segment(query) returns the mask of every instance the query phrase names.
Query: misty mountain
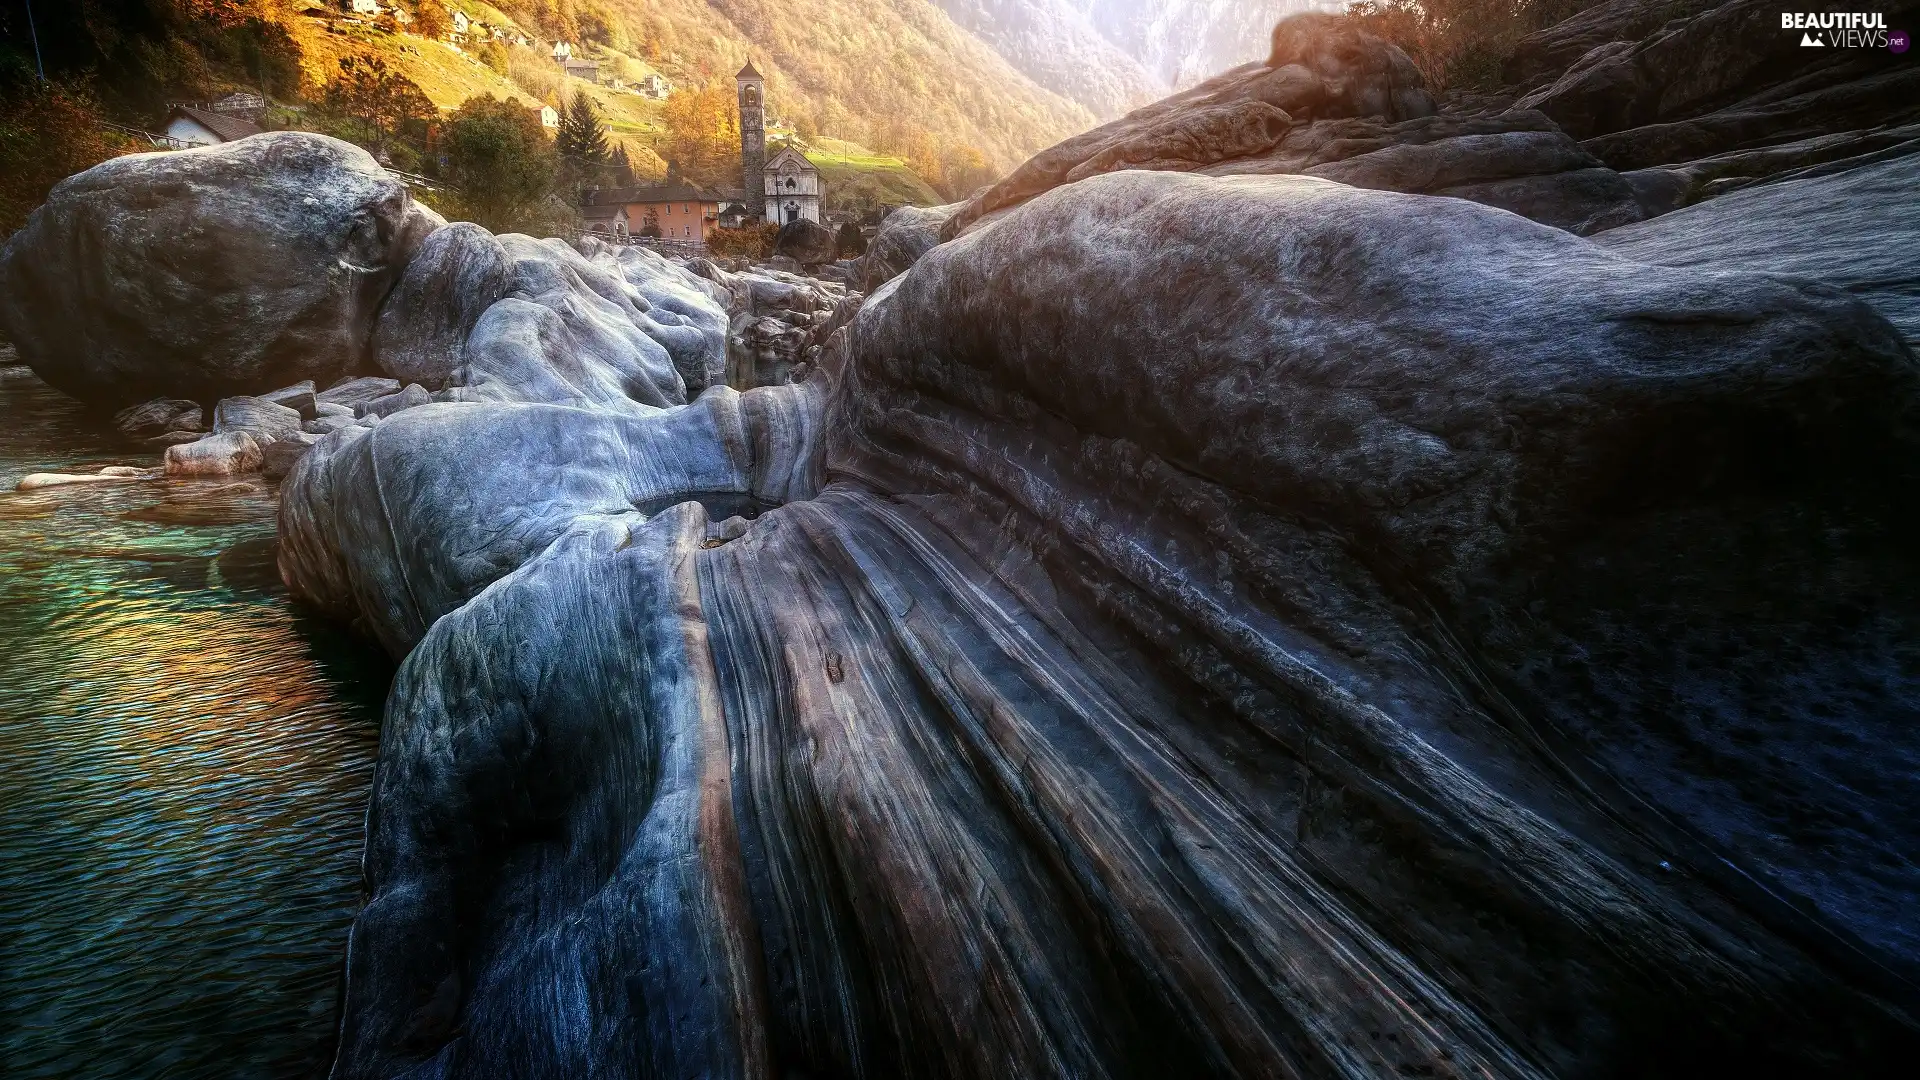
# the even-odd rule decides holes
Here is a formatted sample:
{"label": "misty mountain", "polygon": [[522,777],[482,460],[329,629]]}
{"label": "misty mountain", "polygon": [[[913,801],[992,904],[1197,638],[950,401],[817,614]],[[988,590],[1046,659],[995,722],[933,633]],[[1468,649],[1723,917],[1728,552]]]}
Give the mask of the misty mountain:
{"label": "misty mountain", "polygon": [[1108,119],[1235,65],[1266,56],[1270,29],[1282,16],[1296,11],[1344,8],[1341,0],[934,0],[956,24],[978,37],[1034,82]]}

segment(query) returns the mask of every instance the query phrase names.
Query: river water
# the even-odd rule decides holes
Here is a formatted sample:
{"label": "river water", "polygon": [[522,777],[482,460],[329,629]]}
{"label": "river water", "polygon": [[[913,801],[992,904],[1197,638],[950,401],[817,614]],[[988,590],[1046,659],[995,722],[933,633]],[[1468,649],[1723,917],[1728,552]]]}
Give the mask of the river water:
{"label": "river water", "polygon": [[12,491],[22,474],[158,462],[120,449],[72,403],[19,367],[0,366],[0,1075],[9,1078],[279,1078],[323,1075],[332,1046],[340,959],[359,896],[358,861],[380,709],[392,669],[372,647],[292,607],[274,568],[274,499],[264,483],[155,482]]}

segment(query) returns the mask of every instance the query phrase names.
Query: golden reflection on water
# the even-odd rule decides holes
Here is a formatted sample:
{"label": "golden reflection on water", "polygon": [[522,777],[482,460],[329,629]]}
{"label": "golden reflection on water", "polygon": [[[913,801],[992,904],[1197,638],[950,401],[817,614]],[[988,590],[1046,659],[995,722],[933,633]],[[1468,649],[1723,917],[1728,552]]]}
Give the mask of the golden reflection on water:
{"label": "golden reflection on water", "polygon": [[19,369],[0,369],[0,1076],[25,1077],[281,1077],[323,1074],[331,1043],[339,959],[357,899],[361,826],[388,667],[370,648],[291,609],[273,567],[273,494],[262,485],[135,483],[11,493],[24,473],[152,462],[116,451],[65,401]]}

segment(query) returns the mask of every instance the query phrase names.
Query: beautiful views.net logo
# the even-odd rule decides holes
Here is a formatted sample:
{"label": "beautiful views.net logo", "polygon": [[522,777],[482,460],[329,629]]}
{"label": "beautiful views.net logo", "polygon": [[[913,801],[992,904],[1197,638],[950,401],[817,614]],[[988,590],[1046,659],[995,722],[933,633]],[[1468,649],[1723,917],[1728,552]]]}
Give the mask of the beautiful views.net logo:
{"label": "beautiful views.net logo", "polygon": [[[1844,12],[1798,13],[1781,14],[1781,28],[1802,31],[1801,47],[1886,48],[1893,46],[1883,13]],[[1899,38],[1903,44],[1907,35],[1899,31]],[[1896,47],[1893,51],[1904,51],[1904,47]]]}

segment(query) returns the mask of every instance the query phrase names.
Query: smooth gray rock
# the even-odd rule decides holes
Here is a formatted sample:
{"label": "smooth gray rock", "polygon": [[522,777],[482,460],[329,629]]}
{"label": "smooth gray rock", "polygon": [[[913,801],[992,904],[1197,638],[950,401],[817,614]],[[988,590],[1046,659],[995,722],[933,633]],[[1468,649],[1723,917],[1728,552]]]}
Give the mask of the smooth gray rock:
{"label": "smooth gray rock", "polygon": [[262,449],[261,470],[268,480],[282,480],[312,448],[312,444],[296,439],[275,441]]}
{"label": "smooth gray rock", "polygon": [[432,403],[432,397],[420,384],[409,384],[404,390],[375,399],[358,412],[360,417],[388,417],[399,411]]}
{"label": "smooth gray rock", "polygon": [[119,410],[112,418],[113,426],[126,438],[137,440],[151,439],[176,431],[198,432],[204,428],[204,410],[197,402],[173,398],[159,398]]}
{"label": "smooth gray rock", "polygon": [[354,426],[357,420],[350,412],[344,415],[333,413],[322,413],[313,420],[303,423],[302,431],[310,434],[321,435],[330,434],[335,431]]}
{"label": "smooth gray rock", "polygon": [[352,415],[372,400],[400,391],[403,386],[398,380],[380,377],[363,376],[341,380],[316,396],[316,412],[326,410],[328,406],[347,409],[347,415]]}
{"label": "smooth gray rock", "polygon": [[491,233],[472,223],[460,222],[437,231],[420,246],[382,310],[375,330],[374,355],[380,369],[397,379],[439,389],[453,380],[464,362],[466,342],[484,311],[509,292],[511,272],[507,251]]}
{"label": "smooth gray rock", "polygon": [[315,385],[312,380],[305,380],[299,383],[274,391],[259,396],[262,400],[293,409],[300,414],[302,420],[312,420],[318,415],[317,410],[318,405]]}
{"label": "smooth gray rock", "polygon": [[1610,232],[1598,239],[1608,248],[1637,261],[1708,270],[1741,270],[1791,274],[1826,283],[1866,302],[1901,330],[1910,344],[1920,343],[1920,217],[1907,210],[1920,187],[1920,153],[1907,155],[1826,175],[1756,184],[1654,220]]}
{"label": "smooth gray rock", "polygon": [[1455,136],[1422,143],[1395,143],[1370,152],[1306,168],[1303,173],[1358,187],[1415,193],[1431,192],[1464,184],[1559,173],[1601,167],[1601,162],[1560,131],[1512,131],[1489,134]]}
{"label": "smooth gray rock", "polygon": [[301,433],[302,418],[299,411],[257,397],[237,396],[219,400],[214,411],[212,429],[215,434],[244,430],[261,446],[283,439],[293,438]]}
{"label": "smooth gray rock", "polygon": [[168,446],[164,455],[164,471],[170,477],[189,478],[226,476],[259,471],[263,458],[261,445],[245,430],[233,430],[206,436],[195,441]]}
{"label": "smooth gray rock", "polygon": [[0,326],[43,380],[75,397],[117,407],[163,394],[201,399],[266,391],[308,378],[324,382],[361,365],[376,309],[421,239],[441,222],[359,148],[325,136],[278,131],[208,148],[117,157],[60,183],[0,252]]}
{"label": "smooth gray rock", "polygon": [[1530,219],[1585,236],[1640,220],[1645,215],[1637,190],[1622,175],[1604,166],[1547,174],[1478,182],[1436,189],[1431,193],[1466,199],[1514,212]]}
{"label": "smooth gray rock", "polygon": [[370,891],[350,941],[336,1076],[1154,1076],[1655,1075],[1684,1062],[1749,1073],[1858,1074],[1914,1045],[1916,785],[1920,769],[1920,576],[1910,551],[1920,370],[1895,328],[1841,289],[1778,273],[1664,267],[1472,202],[1357,189],[1316,178],[1122,171],[1052,190],[928,251],[827,342],[807,380],[652,412],[611,402],[430,404],[320,441],[282,488],[280,567],[295,595],[372,632],[402,661],[388,704],[364,865]]}

